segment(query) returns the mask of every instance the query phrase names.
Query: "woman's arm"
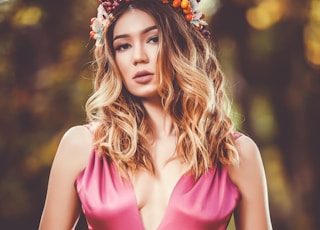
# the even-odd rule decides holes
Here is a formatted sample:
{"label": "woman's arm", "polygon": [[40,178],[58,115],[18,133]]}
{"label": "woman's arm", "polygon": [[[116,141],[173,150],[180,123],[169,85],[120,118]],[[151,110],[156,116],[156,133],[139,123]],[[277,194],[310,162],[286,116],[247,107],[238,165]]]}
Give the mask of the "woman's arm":
{"label": "woman's arm", "polygon": [[81,209],[74,183],[81,170],[86,167],[90,153],[92,149],[92,134],[83,126],[78,126],[70,129],[63,137],[60,143],[55,157],[52,166],[50,174],[46,200],[40,223],[39,229],[48,230],[52,229],[69,230],[73,228],[78,220]]}
{"label": "woman's arm", "polygon": [[270,218],[268,199],[267,186],[264,169],[260,153],[255,143],[248,137],[243,135],[235,141],[239,152],[240,162],[239,166],[229,166],[229,172],[230,176],[233,181],[239,188],[241,195],[241,199],[235,213],[235,222],[237,230],[271,230],[272,226]]}

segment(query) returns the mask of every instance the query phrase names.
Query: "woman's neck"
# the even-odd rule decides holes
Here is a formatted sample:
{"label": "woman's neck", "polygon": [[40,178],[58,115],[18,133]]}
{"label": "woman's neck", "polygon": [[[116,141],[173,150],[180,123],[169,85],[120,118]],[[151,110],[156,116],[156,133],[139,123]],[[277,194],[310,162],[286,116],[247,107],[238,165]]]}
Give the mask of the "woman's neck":
{"label": "woman's neck", "polygon": [[170,115],[164,111],[160,98],[156,98],[158,99],[148,100],[143,100],[142,103],[147,113],[147,118],[150,125],[150,127],[152,131],[152,135],[153,139],[158,139],[164,137],[171,136],[175,134],[175,130]]}

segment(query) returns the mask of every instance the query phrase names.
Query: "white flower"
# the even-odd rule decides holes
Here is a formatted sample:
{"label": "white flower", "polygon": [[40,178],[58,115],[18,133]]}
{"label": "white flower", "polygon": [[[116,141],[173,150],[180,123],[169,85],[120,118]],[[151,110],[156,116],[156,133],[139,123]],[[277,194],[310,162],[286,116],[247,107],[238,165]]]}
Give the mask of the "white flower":
{"label": "white flower", "polygon": [[96,41],[96,46],[102,46],[103,44],[103,31],[107,21],[109,15],[108,14],[105,10],[101,3],[97,10],[97,16],[93,21],[91,25],[91,28],[94,33],[93,37]]}

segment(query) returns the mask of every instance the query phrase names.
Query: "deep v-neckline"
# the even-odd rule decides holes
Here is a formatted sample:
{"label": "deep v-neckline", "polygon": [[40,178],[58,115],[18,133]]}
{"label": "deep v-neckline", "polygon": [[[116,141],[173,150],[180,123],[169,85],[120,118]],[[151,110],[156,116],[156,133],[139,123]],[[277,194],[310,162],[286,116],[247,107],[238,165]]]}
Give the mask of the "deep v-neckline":
{"label": "deep v-neckline", "polygon": [[[228,172],[226,167],[219,167],[216,164],[197,179],[191,174],[186,173],[181,175],[173,186],[167,205],[162,212],[162,216],[158,218],[156,225],[157,230],[182,229],[221,229],[216,226],[225,229],[230,219],[230,216],[235,209],[241,197],[239,189],[234,185],[229,177]],[[97,154],[92,154],[89,164],[80,174],[76,179],[75,184],[82,208],[87,220],[88,228],[93,229],[126,229],[129,227],[136,230],[144,230],[145,226],[137,204],[137,200],[134,191],[134,187],[130,184],[128,180],[121,177],[112,161],[108,161],[107,157],[102,157]]]}
{"label": "deep v-neckline", "polygon": [[[182,174],[175,184],[172,190],[170,195],[162,217],[157,225],[158,226],[154,229],[158,230],[161,227],[165,220],[167,215],[168,211],[172,204],[174,196],[176,196],[176,194],[180,184],[187,178],[191,177],[192,175],[187,171]],[[135,207],[136,212],[139,217],[140,223],[143,228],[144,230],[145,228],[141,214],[139,210],[138,202],[137,201],[137,197],[134,188],[133,182],[130,180],[128,180],[129,184],[130,192],[133,196],[134,197]]]}

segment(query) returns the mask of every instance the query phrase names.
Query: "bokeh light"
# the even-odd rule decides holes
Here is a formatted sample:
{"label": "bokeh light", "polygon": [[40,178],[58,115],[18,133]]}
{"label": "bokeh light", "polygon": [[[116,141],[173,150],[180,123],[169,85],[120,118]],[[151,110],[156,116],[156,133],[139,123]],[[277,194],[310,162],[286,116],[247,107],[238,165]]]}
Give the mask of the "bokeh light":
{"label": "bokeh light", "polygon": [[278,22],[282,17],[284,13],[284,2],[281,0],[261,0],[257,5],[248,9],[246,13],[246,17],[249,24],[254,28],[259,30],[263,30],[268,28]]}
{"label": "bokeh light", "polygon": [[13,20],[13,24],[18,27],[21,26],[35,26],[39,24],[40,23],[43,16],[43,12],[41,8],[36,6],[27,6],[29,7],[25,7],[18,10],[15,15]]}
{"label": "bokeh light", "polygon": [[306,58],[311,65],[317,68],[320,68],[320,1],[318,0],[311,0],[309,9],[309,13],[308,22],[304,29],[304,34],[305,54]]}

